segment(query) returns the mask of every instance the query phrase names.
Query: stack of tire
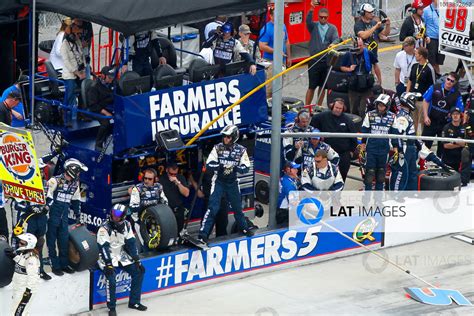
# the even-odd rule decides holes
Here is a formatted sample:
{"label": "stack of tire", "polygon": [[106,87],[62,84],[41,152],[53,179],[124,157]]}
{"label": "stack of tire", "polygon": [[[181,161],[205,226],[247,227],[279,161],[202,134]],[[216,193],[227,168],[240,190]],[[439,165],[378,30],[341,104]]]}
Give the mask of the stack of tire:
{"label": "stack of tire", "polygon": [[461,186],[461,178],[460,173],[453,171],[451,172],[436,168],[421,171],[418,175],[418,191],[451,191],[460,190]]}

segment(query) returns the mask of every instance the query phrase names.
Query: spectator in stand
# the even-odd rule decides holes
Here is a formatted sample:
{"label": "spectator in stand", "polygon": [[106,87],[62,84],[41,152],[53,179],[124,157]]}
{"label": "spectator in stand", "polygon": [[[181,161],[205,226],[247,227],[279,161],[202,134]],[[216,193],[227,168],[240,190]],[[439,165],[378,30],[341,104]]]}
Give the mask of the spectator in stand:
{"label": "spectator in stand", "polygon": [[177,162],[169,162],[166,167],[166,174],[164,174],[160,177],[159,181],[163,187],[163,191],[168,200],[168,205],[174,212],[177,222],[178,233],[181,231],[184,225],[185,210],[184,205],[184,199],[189,196],[190,191],[188,185],[186,178],[181,174],[179,172],[179,168]]}
{"label": "spectator in stand", "polygon": [[[309,52],[311,56],[326,49],[338,40],[339,37],[337,29],[333,24],[328,23],[329,13],[328,9],[324,8],[321,8],[318,13],[318,22],[313,22],[313,14],[316,4],[316,0],[311,0],[311,6],[306,19],[306,24],[307,28],[310,33]],[[325,91],[321,93],[322,88],[329,69],[328,62],[325,54],[317,64],[315,59],[311,60],[308,64],[309,87],[306,93],[305,104],[312,104],[314,94],[316,87],[319,87],[318,92],[321,96],[317,101],[317,105],[321,105],[325,95]]]}
{"label": "spectator in stand", "polygon": [[[284,157],[286,161],[294,161],[297,163],[303,163],[303,156],[302,154],[303,148],[307,147],[308,138],[293,138],[287,137],[283,139],[283,147]],[[310,115],[308,110],[304,109],[300,110],[295,118],[295,123],[284,133],[303,133],[310,132],[314,129],[309,125],[311,119],[311,115]]]}
{"label": "spectator in stand", "polygon": [[[356,36],[362,38],[366,46],[370,46],[372,42],[376,42],[377,44],[380,40],[380,35],[385,36],[387,39],[390,34],[390,19],[388,18],[382,20],[377,22],[374,18],[375,16],[375,9],[370,3],[364,3],[360,8],[360,12],[361,18],[354,25],[354,32]],[[377,58],[378,46],[371,50]]]}
{"label": "spectator in stand", "polygon": [[360,116],[364,116],[366,111],[366,100],[369,96],[372,88],[375,82],[372,72],[374,72],[379,84],[382,85],[382,78],[376,55],[365,47],[362,39],[358,37],[355,43],[356,52],[348,52],[344,55],[340,71],[352,73],[350,80],[349,88],[350,112]]}
{"label": "spectator in stand", "polygon": [[375,109],[375,106],[374,102],[378,97],[379,95],[384,94],[389,95],[391,99],[388,110],[392,112],[393,113],[397,113],[400,108],[400,99],[396,93],[395,91],[383,88],[383,87],[377,84],[371,89],[371,94],[366,100],[366,113]]}
{"label": "spectator in stand", "polygon": [[[65,106],[73,106],[72,113],[72,118],[74,118],[74,107],[77,107],[75,91],[78,81],[85,79],[85,59],[82,48],[82,43],[80,39],[82,32],[78,25],[72,24],[70,34],[65,34],[63,42],[60,50],[64,65],[62,75],[62,77],[65,83]],[[66,115],[65,122],[67,125],[71,123],[70,116]]]}
{"label": "spectator in stand", "polygon": [[205,26],[204,35],[204,40],[206,41],[212,36],[214,31],[216,31],[217,28],[222,26],[226,23],[227,19],[227,17],[225,16],[217,16],[215,21],[209,23]]}
{"label": "spectator in stand", "polygon": [[[24,108],[22,102],[20,101],[16,107],[11,111],[12,115],[12,119],[11,126],[14,127],[25,127],[25,120]],[[20,87],[20,83],[28,81],[28,76],[22,75],[21,74],[19,78],[18,79],[15,83],[15,84],[4,90],[4,91],[1,97],[0,102],[3,102],[12,91],[15,91],[21,94]]]}
{"label": "spectator in stand", "polygon": [[20,103],[21,99],[21,94],[17,91],[11,91],[7,96],[0,104],[0,122],[5,124],[9,126],[11,126],[12,123],[13,109],[14,108]]}
{"label": "spectator in stand", "polygon": [[[460,141],[443,142],[443,148],[442,161],[447,165],[459,172],[460,171],[461,157],[461,153],[466,144],[463,140],[458,140]],[[446,124],[443,128],[441,137],[464,139],[465,137],[465,127],[462,123],[461,117],[463,111],[458,107],[453,107],[450,111],[452,121]]]}
{"label": "spectator in stand", "polygon": [[53,66],[57,70],[64,68],[63,58],[61,54],[61,48],[64,38],[64,34],[69,34],[71,31],[70,25],[71,27],[72,22],[71,18],[66,17],[61,21],[61,26],[57,34],[52,48],[50,54],[49,59]]}
{"label": "spectator in stand", "polygon": [[[271,64],[265,70],[267,80],[273,76],[273,66],[274,29],[274,9],[270,7],[269,11],[270,21],[266,23],[264,27],[261,29],[260,34],[259,48],[263,53],[263,59]],[[283,47],[283,64],[287,67],[291,67],[291,52],[290,43],[287,30],[285,25],[283,25],[283,36],[284,40]],[[267,98],[270,98],[272,95],[272,84],[266,85],[266,90]]]}
{"label": "spectator in stand", "polygon": [[306,191],[327,191],[325,190],[334,191],[342,191],[344,186],[344,182],[336,165],[329,162],[327,152],[321,149],[315,153],[313,164],[302,172],[302,179],[301,177],[302,188]]}
{"label": "spectator in stand", "polygon": [[280,178],[279,189],[278,204],[278,208],[276,212],[276,223],[279,225],[284,224],[288,224],[289,220],[289,193],[292,191],[297,191],[301,185],[300,181],[298,177],[298,171],[301,165],[288,161],[285,165],[283,169],[284,175]]}
{"label": "spectator in stand", "polygon": [[397,53],[394,61],[395,73],[395,82],[397,95],[401,96],[402,93],[407,91],[407,86],[412,65],[416,62],[415,55],[415,44],[416,42],[414,37],[409,36],[404,38],[402,45],[404,49]]}
{"label": "spectator in stand", "polygon": [[[464,107],[462,97],[456,85],[459,79],[458,75],[452,71],[446,78],[444,84],[437,83],[431,86],[424,95],[423,108],[423,114],[425,126],[423,130],[422,136],[442,136],[443,127],[449,122],[449,110],[454,107],[460,109],[463,113]],[[442,149],[439,145],[437,151],[437,156],[441,158]],[[425,141],[426,147],[431,148],[433,141]]]}
{"label": "spectator in stand", "polygon": [[424,8],[422,17],[425,22],[426,28],[426,40],[428,52],[429,52],[428,59],[430,63],[433,67],[436,73],[436,74],[440,74],[440,65],[443,65],[444,63],[445,56],[438,52],[439,40],[439,19],[438,0],[434,0],[428,7]]}
{"label": "spectator in stand", "polygon": [[[323,132],[356,133],[357,132],[356,128],[351,118],[345,113],[346,107],[343,99],[337,98],[329,106],[329,111],[325,111],[314,116],[311,121],[311,126],[317,128]],[[356,149],[357,141],[355,137],[353,138],[325,138],[325,142],[331,146],[338,154],[340,158],[339,165],[340,172],[343,179],[345,182],[350,166],[351,154]]]}
{"label": "spectator in stand", "polygon": [[[415,51],[415,56],[417,63],[412,65],[406,90],[407,92],[411,92],[418,93],[424,96],[425,92],[436,82],[434,69],[428,62],[428,52],[426,48],[420,47]],[[423,128],[423,116],[422,99],[416,102],[417,109],[412,112],[415,129],[417,135],[421,135]]]}
{"label": "spectator in stand", "polygon": [[[245,24],[241,24],[239,28],[239,40],[238,40],[247,53],[249,53],[252,58],[253,59],[257,61],[261,61],[261,53],[258,47],[259,46],[256,46],[254,41],[250,39],[251,31],[249,26]],[[243,59],[240,54],[237,54],[234,58],[236,62],[239,61],[243,60]],[[255,56],[254,53],[254,49],[255,51]]]}
{"label": "spectator in stand", "polygon": [[[90,88],[87,92],[88,104],[90,111],[105,116],[111,116],[113,115],[108,108],[113,104],[113,83],[115,75],[114,67],[104,66],[101,71],[102,76]],[[95,149],[97,151],[101,151],[106,140],[111,131],[110,119],[102,118],[97,118],[100,126],[96,136]]]}
{"label": "spectator in stand", "polygon": [[[316,152],[321,149],[326,151],[330,162],[335,165],[338,166],[340,158],[337,152],[328,144],[322,141],[320,137],[316,136],[312,136],[309,141],[306,147],[304,147],[302,152],[303,158],[302,170],[311,166],[313,162]],[[321,131],[316,128],[312,129],[312,133],[317,133]]]}
{"label": "spectator in stand", "polygon": [[227,23],[220,27],[219,27],[213,35],[203,44],[203,48],[212,48],[213,52],[214,62],[217,65],[221,65],[222,69],[227,64],[233,62],[238,54],[246,61],[251,64],[248,72],[252,75],[256,75],[256,66],[254,61],[250,54],[244,48],[239,41],[232,37],[232,33],[233,31],[231,23]]}
{"label": "spectator in stand", "polygon": [[411,16],[407,16],[404,21],[400,30],[399,37],[400,41],[404,41],[408,37],[413,37],[415,40],[416,48],[421,47],[425,47],[426,30],[424,22],[422,18],[424,6],[422,0],[414,0],[411,6]]}

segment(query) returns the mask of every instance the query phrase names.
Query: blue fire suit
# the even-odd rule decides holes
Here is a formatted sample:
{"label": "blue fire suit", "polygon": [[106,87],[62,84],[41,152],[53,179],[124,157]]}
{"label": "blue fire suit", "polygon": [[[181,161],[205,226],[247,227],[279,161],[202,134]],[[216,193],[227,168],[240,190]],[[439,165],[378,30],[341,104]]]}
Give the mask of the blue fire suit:
{"label": "blue fire suit", "polygon": [[[362,141],[366,143],[366,172],[364,181],[365,185],[365,190],[372,190],[372,183],[374,179],[376,180],[375,190],[383,190],[385,178],[386,166],[390,149],[390,143],[389,139],[381,139],[373,138],[371,139],[363,139]],[[394,134],[397,132],[393,127],[395,119],[395,114],[389,111],[385,112],[384,114],[380,115],[376,109],[367,113],[364,119],[361,130],[363,133],[378,134]]]}
{"label": "blue fire suit", "polygon": [[206,166],[210,171],[214,171],[214,175],[212,179],[211,190],[207,211],[204,216],[199,235],[202,239],[206,240],[210,234],[214,224],[216,216],[220,209],[221,197],[225,194],[234,214],[237,224],[241,230],[247,230],[248,226],[243,213],[239,186],[237,177],[237,173],[243,174],[248,172],[250,167],[250,161],[245,147],[238,144],[234,144],[227,146],[222,143],[215,145],[206,162]]}
{"label": "blue fire suit", "polygon": [[[309,138],[291,138],[287,137],[282,139],[284,156],[285,160],[289,161],[293,161],[298,164],[303,163],[303,156],[302,154],[303,148],[308,148]],[[286,133],[303,133],[308,132],[308,133],[312,132],[313,128],[310,124],[306,127],[301,127],[296,124],[286,130],[285,134]],[[298,149],[294,145],[299,141],[303,141],[303,146]]]}
{"label": "blue fire suit", "polygon": [[318,150],[323,150],[327,153],[328,159],[331,163],[337,166],[339,165],[340,157],[338,153],[327,143],[321,141],[315,146],[308,140],[308,145],[304,148],[302,152],[303,158],[302,170],[310,168],[313,164],[314,156]]}
{"label": "blue fire suit", "polygon": [[[416,140],[392,139],[392,146],[398,149],[398,159],[395,163],[391,165],[390,190],[396,191],[400,191],[404,190],[411,191],[417,190],[417,176],[418,172],[416,164],[417,158],[417,151]],[[412,136],[416,135],[413,119],[411,117],[409,112],[402,107],[397,114],[393,127],[401,135],[408,135]]]}
{"label": "blue fire suit", "polygon": [[[71,207],[75,214],[76,218],[80,218],[80,180],[66,181],[64,174],[53,177],[48,181],[47,199],[47,206],[49,209],[49,214],[48,227],[46,236],[49,255],[53,270],[58,270],[68,267],[68,220],[69,208]],[[59,258],[56,251],[56,240],[58,244]]]}

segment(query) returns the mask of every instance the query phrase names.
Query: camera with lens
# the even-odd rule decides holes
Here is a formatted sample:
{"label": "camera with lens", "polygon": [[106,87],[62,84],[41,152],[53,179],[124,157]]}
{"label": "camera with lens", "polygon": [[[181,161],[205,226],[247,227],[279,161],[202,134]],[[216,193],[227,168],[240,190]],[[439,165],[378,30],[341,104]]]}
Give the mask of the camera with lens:
{"label": "camera with lens", "polygon": [[79,63],[78,70],[78,71],[82,71],[85,70],[85,66],[82,62],[80,65]]}
{"label": "camera with lens", "polygon": [[384,24],[387,22],[387,19],[385,18],[381,20],[381,23]]}

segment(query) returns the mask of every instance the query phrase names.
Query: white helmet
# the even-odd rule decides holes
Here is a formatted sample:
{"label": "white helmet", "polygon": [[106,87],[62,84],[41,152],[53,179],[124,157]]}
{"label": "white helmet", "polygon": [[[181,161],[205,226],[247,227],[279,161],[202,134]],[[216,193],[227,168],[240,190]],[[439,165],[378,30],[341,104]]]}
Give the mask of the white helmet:
{"label": "white helmet", "polygon": [[231,144],[232,143],[236,143],[239,138],[239,129],[234,125],[228,125],[222,129],[220,134],[224,136],[230,136],[232,140]]}
{"label": "white helmet", "polygon": [[[35,248],[37,241],[37,237],[30,233],[25,233],[17,236],[15,237],[19,239],[19,245],[20,247],[16,250],[19,251],[23,251],[30,250]],[[21,242],[22,241],[26,243],[26,245],[22,245]]]}
{"label": "white helmet", "polygon": [[77,179],[81,171],[85,172],[89,171],[88,170],[87,166],[86,166],[78,160],[74,158],[70,158],[64,163],[64,167],[65,173],[74,179]]}
{"label": "white helmet", "polygon": [[377,106],[380,103],[388,107],[391,101],[391,97],[389,95],[385,94],[380,94],[376,99],[373,104]]}

